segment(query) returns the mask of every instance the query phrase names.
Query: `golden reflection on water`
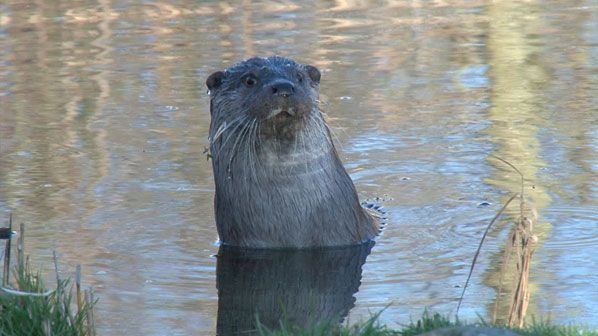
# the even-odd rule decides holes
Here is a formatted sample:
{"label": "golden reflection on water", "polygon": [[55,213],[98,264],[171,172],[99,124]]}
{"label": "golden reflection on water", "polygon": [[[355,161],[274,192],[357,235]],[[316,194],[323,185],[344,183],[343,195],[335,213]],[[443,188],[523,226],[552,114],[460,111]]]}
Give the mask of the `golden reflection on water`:
{"label": "golden reflection on water", "polygon": [[[555,204],[551,194],[558,191],[558,187],[544,184],[541,180],[547,164],[543,158],[543,147],[540,131],[547,128],[558,127],[559,123],[554,117],[558,113],[566,113],[566,111],[548,111],[547,100],[554,97],[547,97],[548,88],[557,80],[553,74],[555,67],[542,57],[550,35],[562,32],[546,20],[539,4],[532,2],[494,2],[488,6],[489,25],[488,34],[488,46],[490,70],[489,77],[492,82],[491,105],[488,111],[493,123],[486,131],[495,139],[496,146],[493,154],[515,164],[525,177],[525,196],[540,214],[548,207]],[[488,178],[487,182],[513,194],[520,191],[520,182],[516,173],[499,162],[492,176]],[[534,227],[534,232],[539,238],[540,245],[550,237],[553,224],[542,218]],[[551,296],[539,290],[532,277],[530,284],[532,298],[538,295],[556,305]],[[484,281],[497,289],[500,268],[496,267],[497,274],[487,273]],[[505,275],[505,285],[510,286],[517,271],[513,262],[508,268],[510,274]],[[536,304],[537,300],[533,299],[528,311],[528,316],[538,316],[542,315]],[[586,186],[592,183],[590,174],[584,174],[575,185]],[[504,306],[499,309],[499,317],[507,314],[508,308]],[[503,305],[508,302],[511,293],[507,292],[501,301]],[[498,254],[493,257],[494,263],[499,263],[502,255]],[[592,143],[586,143],[584,148],[592,148]],[[517,213],[518,206],[512,206],[513,212]],[[551,271],[550,266],[544,270],[549,275]],[[570,64],[574,69],[581,65]],[[510,196],[504,195],[503,202]]]}
{"label": "golden reflection on water", "polygon": [[[528,36],[537,32],[545,25],[538,13],[533,10],[534,4],[515,4],[506,2],[490,4],[488,15],[494,19],[490,20],[488,37],[491,71],[489,75],[493,83],[492,90],[492,103],[488,113],[494,122],[487,131],[494,138],[503,140],[498,142],[494,154],[510,162],[516,162],[526,181],[524,189],[525,196],[540,213],[551,201],[546,189],[539,184],[533,183],[538,177],[540,169],[546,166],[539,153],[541,146],[537,137],[538,129],[546,126],[542,114],[542,92],[540,88],[543,83],[549,83],[549,76],[540,64],[527,61],[541,51],[541,46],[528,43]],[[516,173],[499,162],[493,175],[487,179],[489,183],[512,193],[520,192],[520,180]],[[511,286],[517,273],[514,259],[506,267],[507,272],[504,276],[504,294],[501,299],[498,316],[504,324],[509,310],[508,302],[512,294]],[[541,220],[534,227],[534,234],[538,235],[541,243],[548,236],[551,224]],[[501,269],[496,267],[495,272],[485,275],[485,282],[498,289]],[[533,303],[528,310],[529,314],[534,316],[538,315]],[[536,287],[532,279],[529,285],[533,297]],[[502,257],[498,254],[493,257],[495,263],[501,263]],[[518,206],[514,204],[511,208],[516,215]],[[514,225],[509,222],[510,230],[515,230]],[[504,195],[503,202],[510,196]]]}
{"label": "golden reflection on water", "polygon": [[[575,7],[557,2],[389,1],[379,4],[357,1],[310,2],[303,6],[292,2],[134,2],[101,0],[86,4],[11,1],[0,5],[0,215],[13,211],[18,222],[26,222],[28,252],[48,269],[52,249],[58,250],[66,276],[81,262],[86,282],[96,286],[100,298],[99,321],[101,334],[210,334],[215,330],[217,310],[215,279],[215,230],[213,221],[211,168],[204,155],[209,119],[204,80],[211,73],[249,56],[279,54],[313,64],[323,70],[322,99],[344,160],[363,197],[389,195],[390,222],[365,264],[351,320],[395,302],[381,317],[387,323],[404,323],[427,307],[448,314],[454,311],[480,233],[508,196],[519,188],[517,175],[488,156],[497,155],[516,165],[526,175],[526,193],[542,216],[536,229],[541,238],[532,270],[532,314],[553,316],[558,321],[591,323],[593,285],[591,249],[598,242],[595,170],[596,127],[595,68],[596,7],[589,2]],[[470,319],[491,310],[505,225],[494,231],[466,296],[464,314]]]}

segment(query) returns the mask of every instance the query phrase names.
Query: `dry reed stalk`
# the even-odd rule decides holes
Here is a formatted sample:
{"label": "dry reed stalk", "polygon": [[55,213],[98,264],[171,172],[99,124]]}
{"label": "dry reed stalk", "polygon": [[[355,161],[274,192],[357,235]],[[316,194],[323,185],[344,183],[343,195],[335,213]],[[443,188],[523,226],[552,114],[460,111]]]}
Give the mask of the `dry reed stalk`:
{"label": "dry reed stalk", "polygon": [[[57,256],[56,251],[53,251],[53,259],[54,267],[56,278],[56,296],[59,302],[62,300],[63,293],[60,289],[60,279],[58,271],[58,267]],[[58,307],[64,315],[64,310],[62,306],[63,305],[59,305]]]}
{"label": "dry reed stalk", "polygon": [[[91,316],[91,325],[92,335],[90,336],[96,336],[95,319],[94,310],[92,309],[90,309],[89,313]],[[90,301],[92,305],[95,303],[95,298],[93,288],[90,288]]]}
{"label": "dry reed stalk", "polygon": [[508,323],[509,327],[517,326],[521,328],[524,323],[527,308],[530,300],[529,283],[529,278],[531,259],[534,251],[537,238],[533,233],[533,228],[534,224],[537,220],[537,212],[524,197],[524,176],[516,167],[507,161],[498,157],[493,157],[512,167],[519,175],[521,179],[521,184],[520,205],[519,209],[520,215],[508,239],[503,255],[500,275],[499,286],[492,319],[495,324],[503,285],[504,278],[507,273],[507,268],[513,254],[515,255],[516,269],[516,273],[511,290],[512,294],[509,304],[509,314]]}
{"label": "dry reed stalk", "polygon": [[75,280],[76,288],[76,294],[77,306],[78,312],[80,312],[82,308],[82,304],[81,287],[81,265],[77,265],[76,268],[76,276]]}
{"label": "dry reed stalk", "polygon": [[[93,309],[90,309],[86,317],[87,323],[87,336],[95,336],[95,320],[93,312]],[[87,289],[89,290],[85,290],[84,294],[85,300],[85,305],[89,307],[92,307],[94,301],[93,290],[91,289]]]}
{"label": "dry reed stalk", "polygon": [[6,287],[8,285],[10,276],[10,269],[11,249],[12,227],[12,213],[10,213],[9,217],[8,238],[5,243],[4,263],[2,283],[2,287]]}
{"label": "dry reed stalk", "polygon": [[530,298],[530,294],[528,286],[531,260],[537,240],[537,238],[533,233],[533,228],[534,224],[537,220],[537,214],[534,208],[525,200],[524,193],[524,176],[515,166],[500,157],[492,156],[494,158],[506,164],[518,173],[521,179],[521,192],[510,197],[488,225],[482,237],[477,250],[474,256],[470,270],[457,307],[457,316],[464,296],[465,292],[484,241],[490,228],[515,198],[519,196],[520,202],[520,216],[516,223],[516,225],[509,237],[503,254],[498,291],[492,318],[493,323],[496,323],[496,317],[502,289],[504,277],[507,272],[507,267],[513,254],[516,254],[516,268],[517,272],[513,286],[509,314],[508,324],[511,328],[516,324],[519,328],[523,327],[526,312]]}
{"label": "dry reed stalk", "polygon": [[17,264],[18,269],[17,269],[19,273],[23,272],[24,271],[25,263],[25,255],[24,251],[25,247],[24,239],[25,235],[25,227],[24,223],[20,223],[20,229],[19,236],[17,242],[17,258],[18,266]]}
{"label": "dry reed stalk", "polygon": [[[538,218],[533,209],[523,209],[521,217],[519,221],[518,226],[512,236],[511,242],[515,244],[517,260],[517,275],[513,290],[513,294],[511,299],[508,324],[511,327],[515,326],[523,327],[526,311],[529,303],[530,295],[528,283],[529,279],[531,260],[538,239],[533,233],[533,227],[534,223]],[[525,200],[522,200],[522,207],[526,206]]]}
{"label": "dry reed stalk", "polygon": [[[88,314],[86,316],[87,324],[86,322],[87,330],[87,336],[91,336],[92,335],[91,326],[91,316],[92,315]],[[89,291],[85,289],[84,294],[85,304],[88,305],[89,305],[91,300],[90,298]]]}
{"label": "dry reed stalk", "polygon": [[71,300],[67,298],[67,294],[61,290],[61,280],[59,274],[58,263],[56,251],[53,251],[53,259],[56,277],[56,283],[57,281],[56,290],[56,295],[59,303],[60,301],[64,305],[57,305],[63,315],[66,315],[71,325],[75,325],[75,319],[70,308],[70,304]]}

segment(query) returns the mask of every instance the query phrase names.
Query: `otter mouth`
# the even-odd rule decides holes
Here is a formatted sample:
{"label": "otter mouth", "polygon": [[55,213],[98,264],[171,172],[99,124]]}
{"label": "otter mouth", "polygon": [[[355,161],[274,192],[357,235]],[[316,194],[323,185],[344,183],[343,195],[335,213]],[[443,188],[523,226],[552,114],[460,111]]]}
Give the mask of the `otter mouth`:
{"label": "otter mouth", "polygon": [[296,115],[296,113],[294,109],[292,108],[288,108],[290,109],[282,109],[280,113],[279,114],[286,117],[290,117]]}
{"label": "otter mouth", "polygon": [[267,119],[270,119],[275,117],[278,118],[282,118],[284,119],[292,117],[296,115],[297,114],[297,110],[293,107],[280,107],[272,109],[272,110],[267,117]]}

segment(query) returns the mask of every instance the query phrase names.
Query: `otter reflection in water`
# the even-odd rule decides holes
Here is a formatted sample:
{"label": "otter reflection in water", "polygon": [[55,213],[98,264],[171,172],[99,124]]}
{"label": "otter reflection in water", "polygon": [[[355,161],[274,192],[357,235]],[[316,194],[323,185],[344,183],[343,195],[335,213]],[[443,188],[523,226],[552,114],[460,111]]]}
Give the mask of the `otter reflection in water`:
{"label": "otter reflection in water", "polygon": [[217,265],[218,311],[217,335],[250,335],[256,331],[256,318],[269,329],[277,328],[281,319],[297,326],[301,326],[324,321],[342,321],[354,304],[355,299],[353,294],[357,292],[360,284],[362,267],[374,243],[370,242],[355,246],[321,249],[293,250],[258,250],[227,246],[221,246],[218,254]]}

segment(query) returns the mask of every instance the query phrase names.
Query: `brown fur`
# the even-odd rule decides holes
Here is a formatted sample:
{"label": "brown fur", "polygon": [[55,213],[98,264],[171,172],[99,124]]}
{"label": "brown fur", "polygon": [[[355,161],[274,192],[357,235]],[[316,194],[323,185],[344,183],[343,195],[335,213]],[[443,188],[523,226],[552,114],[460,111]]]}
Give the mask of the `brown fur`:
{"label": "brown fur", "polygon": [[211,99],[210,149],[216,190],[215,201],[216,223],[222,243],[238,246],[263,248],[286,247],[300,248],[322,246],[335,246],[357,244],[371,239],[377,234],[377,226],[374,220],[360,205],[354,185],[341,163],[318,105],[318,96],[320,73],[315,67],[299,64],[289,59],[275,56],[267,58],[253,58],[235,65],[225,71],[212,74],[207,81]]}

